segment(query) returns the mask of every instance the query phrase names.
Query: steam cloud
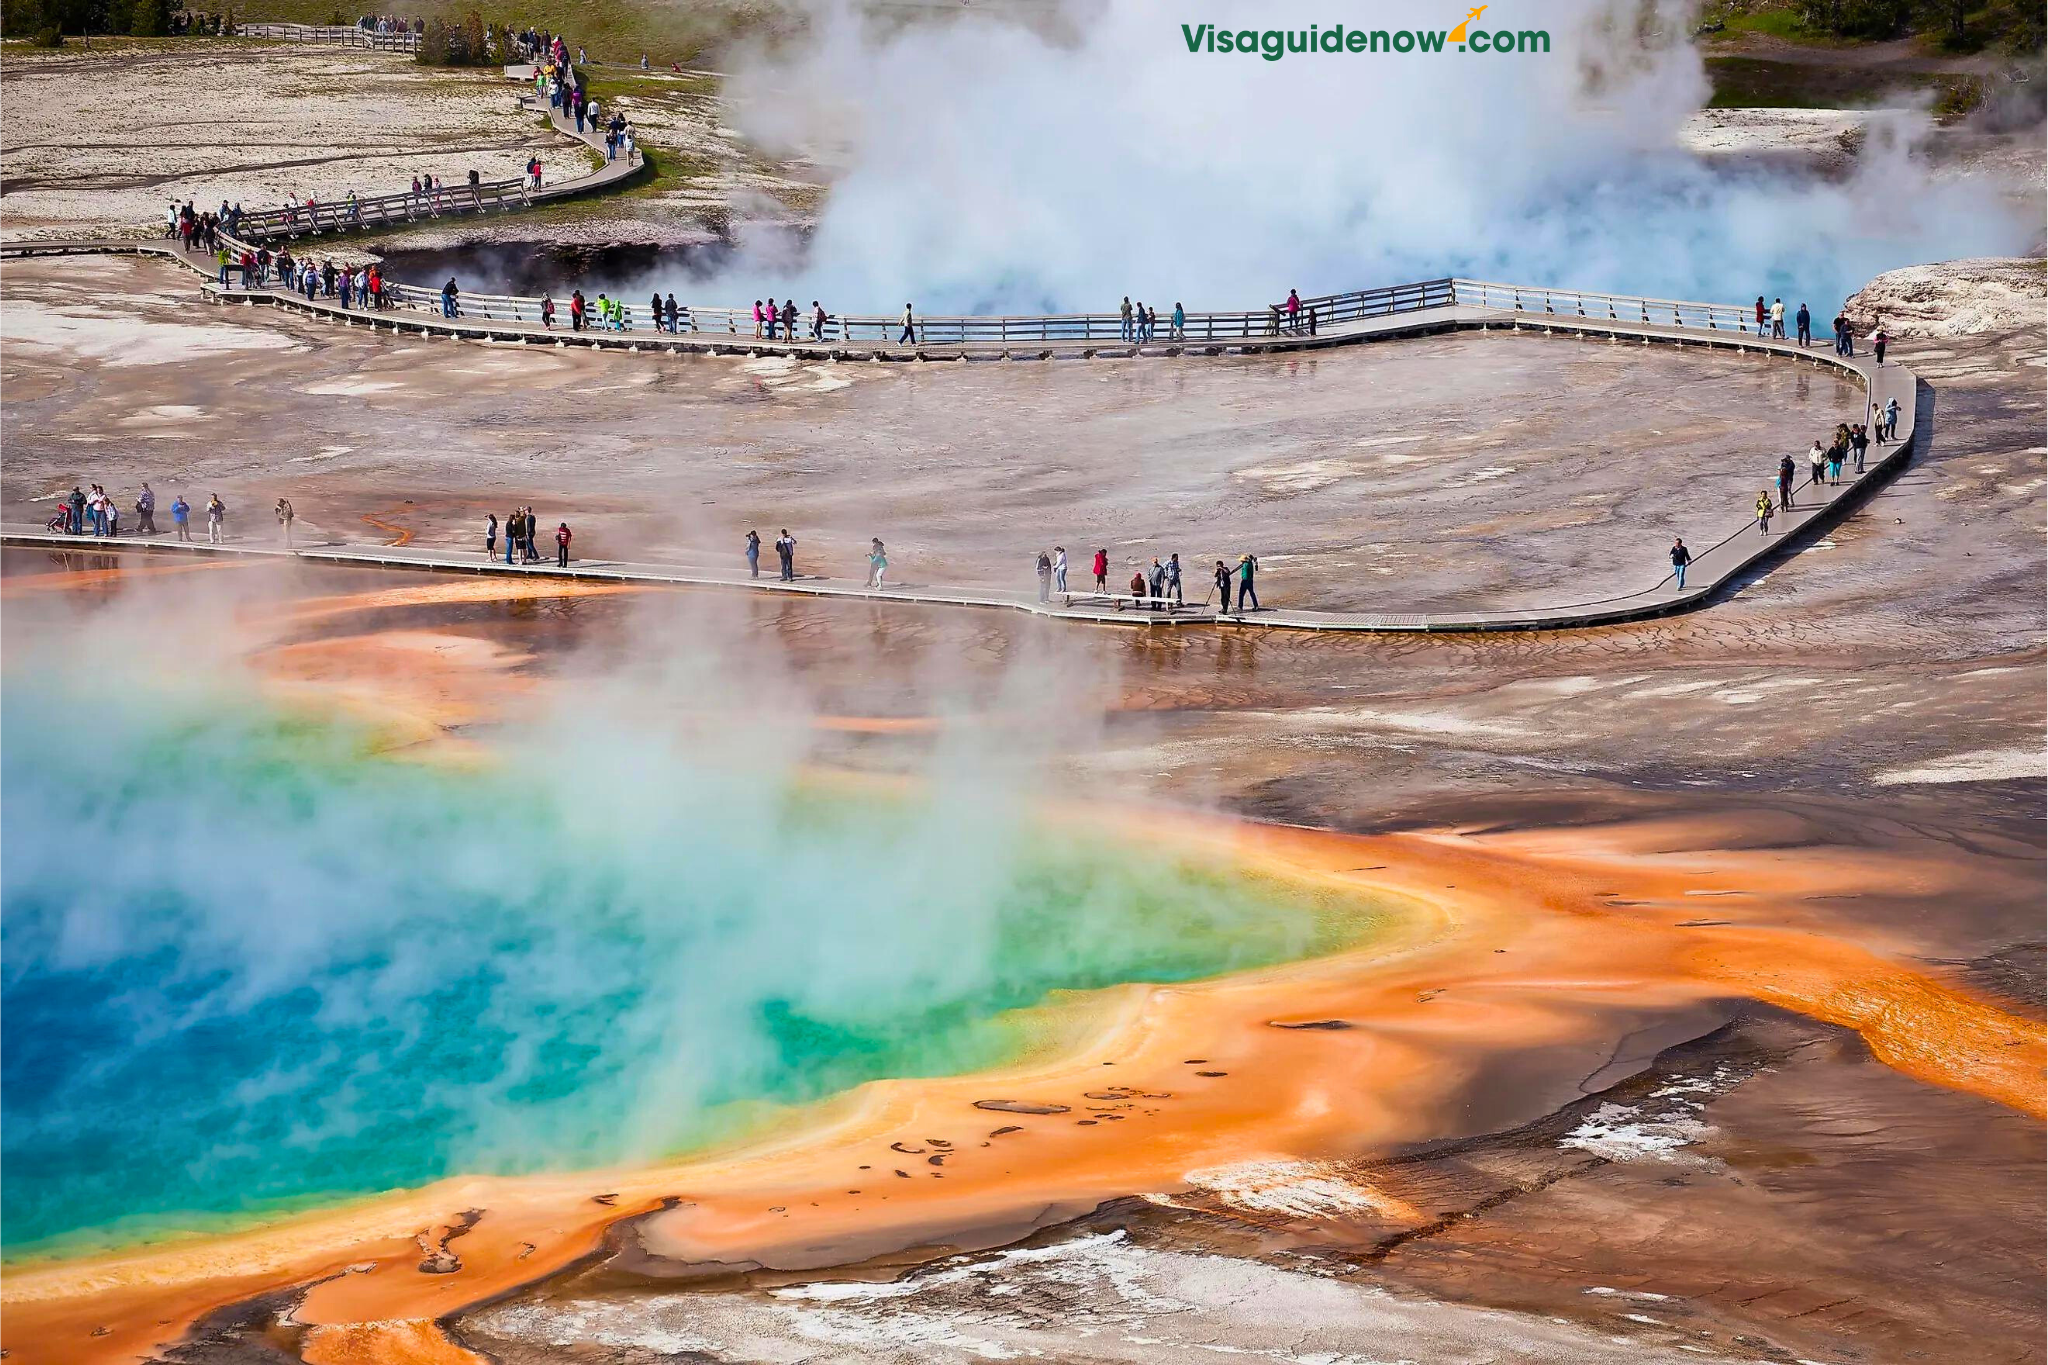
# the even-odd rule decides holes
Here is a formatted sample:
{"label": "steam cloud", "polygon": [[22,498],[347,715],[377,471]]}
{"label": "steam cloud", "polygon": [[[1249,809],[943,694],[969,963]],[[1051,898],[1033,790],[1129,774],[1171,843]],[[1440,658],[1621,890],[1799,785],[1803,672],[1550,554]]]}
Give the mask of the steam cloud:
{"label": "steam cloud", "polygon": [[758,229],[706,298],[818,297],[832,310],[890,313],[908,299],[929,313],[1109,310],[1124,293],[1167,309],[1257,307],[1298,286],[1306,295],[1452,274],[1660,296],[1742,301],[1760,291],[1827,311],[1874,273],[1913,262],[2025,250],[2030,230],[1990,187],[1930,178],[1914,148],[1930,126],[1923,112],[1884,115],[1846,177],[1705,160],[1677,149],[1679,127],[1709,96],[1701,59],[1687,41],[1693,7],[1664,0],[1520,0],[1487,19],[1552,32],[1552,55],[1314,55],[1279,60],[1188,53],[1179,27],[1451,27],[1461,5],[1365,12],[1285,0],[1256,7],[1118,0],[1030,24],[968,10],[954,21],[878,27],[841,0],[820,0],[801,48],[741,53],[729,86],[741,128],[770,150],[831,148],[840,170],[810,242]]}
{"label": "steam cloud", "polygon": [[[627,658],[591,651],[554,663],[570,680],[542,707],[479,736],[487,761],[472,771],[364,756],[364,733],[272,709],[227,656],[274,642],[230,623],[273,614],[241,574],[229,585],[132,586],[84,614],[76,597],[10,609],[4,713],[4,1076],[4,1209],[10,1250],[81,1230],[193,1225],[298,1199],[366,1192],[453,1174],[644,1160],[746,1128],[764,1103],[803,1101],[879,1075],[936,1074],[992,1064],[1018,1040],[994,1012],[1035,1003],[1049,990],[1194,975],[1296,955],[1320,940],[1315,906],[1132,851],[1078,846],[1036,824],[1037,752],[975,726],[946,726],[918,760],[914,789],[808,787],[797,779],[815,753],[814,700],[744,603],[664,601],[626,624]],[[1046,734],[1094,721],[1070,701],[1090,677],[1057,643],[975,692],[934,659],[919,690],[939,713],[966,703]]]}

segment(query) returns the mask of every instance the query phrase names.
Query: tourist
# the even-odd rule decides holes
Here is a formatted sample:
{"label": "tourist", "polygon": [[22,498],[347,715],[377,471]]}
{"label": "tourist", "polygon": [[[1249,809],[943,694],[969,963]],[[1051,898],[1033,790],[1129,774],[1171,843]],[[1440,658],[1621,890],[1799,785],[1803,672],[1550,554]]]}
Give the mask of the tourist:
{"label": "tourist", "polygon": [[767,335],[767,339],[771,341],[776,339],[781,316],[779,307],[771,295],[767,300],[765,312]]}
{"label": "tourist", "polygon": [[898,345],[913,342],[915,325],[912,305],[906,302],[902,315],[901,332]]}
{"label": "tourist", "polygon": [[1797,340],[1802,347],[1811,346],[1811,328],[1812,318],[1808,306],[1802,302],[1795,316]]}
{"label": "tourist", "polygon": [[207,509],[209,543],[219,544],[224,540],[224,520],[227,510],[224,503],[217,494],[211,494],[209,498]]}
{"label": "tourist", "polygon": [[778,556],[781,581],[788,582],[795,580],[793,558],[796,541],[787,529],[783,527],[774,546]]}
{"label": "tourist", "polygon": [[1163,605],[1166,585],[1164,567],[1159,559],[1155,556],[1152,561],[1148,576],[1149,606],[1156,611]]}
{"label": "tourist", "polygon": [[1851,429],[1850,444],[1855,460],[1855,473],[1859,476],[1863,474],[1865,469],[1866,455],[1870,441],[1868,428],[1860,422]]}
{"label": "tourist", "polygon": [[1884,364],[1884,357],[1889,339],[1888,334],[1880,322],[1876,329],[1871,335],[1876,363],[1881,368]]}
{"label": "tourist", "polygon": [[1793,491],[1796,478],[1796,467],[1791,455],[1782,455],[1778,469],[1777,481],[1780,502],[1788,512],[1793,506]]}
{"label": "tourist", "polygon": [[1763,338],[1766,334],[1768,311],[1763,296],[1759,295],[1755,300],[1754,309],[1754,316],[1756,327],[1756,335]]}
{"label": "tourist", "polygon": [[459,315],[458,297],[459,293],[456,281],[452,275],[444,284],[441,294],[443,317],[454,318]]}
{"label": "tourist", "polygon": [[544,328],[551,329],[553,324],[556,310],[551,295],[544,295],[541,301],[540,310],[540,319]]}
{"label": "tourist", "polygon": [[1254,582],[1257,569],[1257,561],[1253,555],[1247,553],[1242,556],[1239,567],[1238,609],[1240,613],[1250,610],[1258,610],[1260,605],[1255,589]]}
{"label": "tourist", "polygon": [[558,523],[555,538],[557,549],[557,567],[565,569],[569,566],[572,533],[566,522]]}
{"label": "tourist", "polygon": [[529,505],[524,508],[523,521],[523,538],[524,544],[523,563],[529,564],[542,562],[537,546],[538,520],[533,508]]}
{"label": "tourist", "polygon": [[665,314],[661,294],[657,291],[650,297],[650,316],[654,329],[659,332],[667,330],[664,321]]}
{"label": "tourist", "polygon": [[1784,339],[1785,335],[1784,322],[1785,310],[1781,297],[1773,300],[1770,312],[1772,330],[1771,334],[1774,339]]}
{"label": "tourist", "polygon": [[499,524],[494,512],[487,515],[487,522],[485,534],[485,547],[486,559],[490,560],[495,558],[496,543],[499,531]]}
{"label": "tourist", "polygon": [[1173,340],[1185,340],[1185,326],[1186,316],[1185,311],[1181,303],[1177,301],[1174,306],[1170,322],[1170,335]]}
{"label": "tourist", "polygon": [[1808,452],[1810,471],[1810,482],[1817,485],[1823,481],[1823,473],[1827,458],[1827,453],[1817,438]]}
{"label": "tourist", "polygon": [[154,522],[155,495],[148,483],[143,482],[136,506],[138,517],[138,534],[157,535],[157,528]]}
{"label": "tourist", "polygon": [[869,559],[869,569],[868,588],[878,590],[883,588],[888,562],[883,543],[879,538],[872,538]]}
{"label": "tourist", "polygon": [[758,565],[761,542],[757,532],[750,529],[746,534],[744,552],[751,578],[758,579],[759,575]]}
{"label": "tourist", "polygon": [[798,311],[792,297],[784,301],[782,318],[784,339],[788,341],[796,341],[796,328],[798,316]]}
{"label": "tourist", "polygon": [[1042,603],[1048,602],[1050,598],[1052,579],[1052,562],[1049,555],[1042,549],[1036,559],[1036,572],[1038,580],[1038,600]]}
{"label": "tourist", "polygon": [[1177,552],[1169,556],[1166,568],[1166,582],[1176,607],[1184,605],[1182,582],[1182,569]]}
{"label": "tourist", "polygon": [[1218,560],[1214,562],[1213,580],[1220,599],[1219,614],[1229,614],[1231,610],[1231,573],[1224,561]]}
{"label": "tourist", "polygon": [[827,315],[819,301],[814,300],[812,306],[813,313],[810,332],[813,341],[822,340],[824,330],[828,320]]}
{"label": "tourist", "polygon": [[1128,589],[1134,606],[1143,605],[1147,594],[1145,577],[1142,572],[1134,570]]}
{"label": "tourist", "polygon": [[1106,586],[1108,559],[1106,548],[1099,548],[1093,556],[1092,571],[1096,591],[1106,593]]}
{"label": "tourist", "polygon": [[1296,289],[1290,288],[1284,307],[1286,315],[1287,326],[1290,333],[1297,330],[1301,303]]}
{"label": "tourist", "polygon": [[611,324],[611,303],[609,297],[601,290],[595,302],[596,320],[596,330],[608,330]]}
{"label": "tourist", "polygon": [[88,499],[81,489],[75,485],[66,504],[69,514],[69,529],[73,535],[84,535],[85,518]]}
{"label": "tourist", "polygon": [[585,300],[579,289],[573,291],[570,303],[570,315],[572,331],[579,332],[583,329],[585,323],[587,307]]}
{"label": "tourist", "polygon": [[755,300],[753,307],[753,313],[755,329],[754,334],[756,339],[762,338],[764,319],[761,300]]}
{"label": "tourist", "polygon": [[1884,410],[1884,419],[1880,438],[1885,441],[1897,441],[1896,429],[1900,410],[1900,406],[1895,396],[1887,400]]}
{"label": "tourist", "polygon": [[521,511],[515,507],[504,520],[505,565],[513,566],[515,550],[518,543],[522,527]]}
{"label": "tourist", "polygon": [[294,510],[288,499],[281,497],[276,502],[275,514],[281,528],[283,543],[288,548],[292,547],[293,540],[292,533],[294,517]]}
{"label": "tourist", "polygon": [[1691,559],[1690,553],[1681,538],[1675,538],[1670,553],[1670,561],[1673,567],[1676,590],[1684,591],[1687,568]]}
{"label": "tourist", "polygon": [[1828,478],[1830,486],[1840,486],[1842,467],[1850,445],[1853,445],[1854,433],[1852,432],[1848,443],[1839,443],[1830,448],[1828,455]]}
{"label": "tourist", "polygon": [[1132,329],[1133,307],[1130,299],[1127,294],[1123,299],[1119,309],[1120,323],[1120,339],[1124,341],[1131,341],[1133,334]]}
{"label": "tourist", "polygon": [[1068,593],[1068,558],[1063,546],[1055,546],[1053,572],[1056,590],[1062,594]]}
{"label": "tourist", "polygon": [[177,541],[190,543],[189,525],[190,507],[181,494],[174,498],[171,508],[174,525],[174,533]]}
{"label": "tourist", "polygon": [[1840,343],[1839,350],[1842,355],[1853,358],[1855,354],[1854,345],[1853,325],[1846,315],[1846,309],[1843,314],[1838,320],[1840,331]]}
{"label": "tourist", "polygon": [[1770,518],[1773,510],[1771,496],[1768,490],[1760,490],[1755,505],[1755,512],[1761,535],[1768,535]]}
{"label": "tourist", "polygon": [[680,320],[681,310],[674,294],[670,292],[666,297],[663,310],[667,330],[672,334],[677,334],[680,330]]}

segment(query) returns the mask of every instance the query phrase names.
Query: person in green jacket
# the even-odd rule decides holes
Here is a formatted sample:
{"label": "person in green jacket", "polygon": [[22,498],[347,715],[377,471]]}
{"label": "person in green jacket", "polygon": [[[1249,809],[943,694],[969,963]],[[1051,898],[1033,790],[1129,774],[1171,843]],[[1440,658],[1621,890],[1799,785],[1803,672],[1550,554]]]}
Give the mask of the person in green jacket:
{"label": "person in green jacket", "polygon": [[1247,610],[1257,610],[1261,607],[1255,589],[1255,578],[1257,562],[1253,555],[1246,553],[1241,558],[1239,565],[1238,611],[1240,614]]}

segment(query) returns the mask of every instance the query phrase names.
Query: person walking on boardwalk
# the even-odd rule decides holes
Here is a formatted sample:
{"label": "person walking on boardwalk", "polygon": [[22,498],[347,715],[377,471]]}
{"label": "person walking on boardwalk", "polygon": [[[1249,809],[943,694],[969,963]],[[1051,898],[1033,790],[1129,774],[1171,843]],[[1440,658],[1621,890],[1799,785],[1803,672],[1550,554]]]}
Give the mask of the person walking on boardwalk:
{"label": "person walking on boardwalk", "polygon": [[542,562],[537,546],[538,520],[533,508],[529,505],[525,508],[523,521],[525,550],[524,562],[528,564]]}
{"label": "person walking on boardwalk", "polygon": [[1036,570],[1038,581],[1038,599],[1042,604],[1050,601],[1053,568],[1051,559],[1045,551],[1041,550],[1036,561]]}
{"label": "person walking on boardwalk", "polygon": [[793,558],[796,541],[787,529],[783,527],[775,543],[780,569],[780,580],[786,582],[794,581],[794,574]]}
{"label": "person walking on boardwalk", "polygon": [[1672,564],[1676,590],[1684,591],[1687,569],[1691,560],[1691,554],[1681,538],[1675,538],[1670,553],[1670,560]]}
{"label": "person walking on boardwalk", "polygon": [[1064,596],[1068,591],[1068,558],[1063,546],[1056,546],[1054,551],[1053,572],[1055,589]]}
{"label": "person walking on boardwalk", "polygon": [[1811,330],[1812,318],[1808,306],[1802,302],[1795,317],[1798,344],[1805,348],[1811,345]]}
{"label": "person walking on boardwalk", "polygon": [[289,549],[293,543],[293,524],[295,516],[292,505],[288,499],[281,497],[276,502],[275,514],[281,528],[283,544]]}
{"label": "person walking on boardwalk", "polygon": [[905,344],[913,342],[915,338],[915,326],[913,310],[911,303],[906,303],[902,314],[901,325],[901,331],[898,344]]}
{"label": "person walking on boardwalk", "polygon": [[499,531],[499,524],[494,512],[487,515],[487,523],[485,533],[485,551],[487,560],[494,559],[497,539]]}
{"label": "person walking on boardwalk", "polygon": [[818,300],[814,300],[812,306],[812,317],[810,331],[810,336],[813,341],[822,340],[824,331],[827,321],[827,314]]}
{"label": "person walking on boardwalk", "polygon": [[190,543],[189,524],[190,506],[181,494],[174,498],[171,508],[174,525],[174,533],[177,541]]}
{"label": "person walking on boardwalk", "polygon": [[1220,559],[1214,562],[1213,580],[1220,599],[1219,614],[1228,615],[1231,610],[1231,588],[1232,576],[1226,563]]}
{"label": "person walking on boardwalk", "polygon": [[1169,556],[1166,568],[1166,582],[1176,607],[1185,605],[1183,596],[1182,567],[1176,552]]}
{"label": "person walking on boardwalk", "polygon": [[1842,469],[1849,446],[1853,445],[1854,435],[1853,430],[1848,442],[1835,444],[1828,452],[1828,479],[1830,486],[1840,486]]}
{"label": "person walking on boardwalk", "polygon": [[218,544],[224,540],[224,521],[227,510],[224,503],[217,494],[209,495],[207,510],[209,543]]}
{"label": "person walking on boardwalk", "polygon": [[154,521],[155,495],[148,483],[143,482],[136,506],[138,517],[137,534],[157,535],[157,528]]}
{"label": "person walking on boardwalk", "polygon": [[566,569],[569,565],[572,533],[566,522],[558,523],[555,538],[557,549],[557,567]]}
{"label": "person walking on boardwalk", "polygon": [[1185,311],[1181,303],[1177,301],[1174,306],[1170,319],[1170,338],[1176,340],[1184,340],[1186,316]]}
{"label": "person walking on boardwalk", "polygon": [[1810,469],[1810,482],[1817,485],[1823,481],[1825,465],[1827,458],[1826,451],[1817,438],[1809,450],[1808,457]]}
{"label": "person walking on boardwalk", "polygon": [[544,328],[551,330],[556,312],[556,308],[551,295],[543,295],[540,307],[540,319]]}
{"label": "person walking on boardwalk", "polygon": [[888,562],[883,542],[878,538],[872,538],[870,554],[868,558],[869,570],[868,587],[873,590],[881,590],[884,586]]}
{"label": "person walking on boardwalk", "polygon": [[1881,439],[1890,442],[1897,441],[1897,424],[1900,411],[1900,406],[1895,396],[1887,400],[1884,409],[1884,419],[1881,431]]}
{"label": "person walking on boardwalk", "polygon": [[570,319],[572,331],[581,332],[585,324],[587,306],[584,298],[579,289],[572,292],[570,303]]}
{"label": "person walking on boardwalk", "polygon": [[1106,546],[1095,551],[1092,563],[1092,573],[1096,591],[1100,593],[1106,593],[1108,558]]}
{"label": "person walking on boardwalk", "polygon": [[1865,470],[1866,454],[1871,440],[1867,427],[1860,423],[1851,430],[1850,444],[1854,455],[1856,475],[1861,476]]}
{"label": "person walking on boardwalk", "polygon": [[1887,332],[1880,322],[1871,336],[1876,363],[1880,368],[1885,364],[1884,357],[1889,340]]}
{"label": "person walking on boardwalk", "polygon": [[1760,534],[1768,535],[1770,518],[1773,510],[1771,496],[1768,490],[1761,490],[1758,495],[1755,505],[1755,513],[1760,529]]}
{"label": "person walking on boardwalk", "polygon": [[744,551],[751,579],[759,579],[759,560],[761,541],[757,532],[751,529],[746,533]]}
{"label": "person walking on boardwalk", "polygon": [[1239,566],[1238,608],[1239,614],[1260,609],[1260,605],[1255,588],[1255,577],[1257,569],[1257,560],[1252,554],[1246,553],[1241,558]]}

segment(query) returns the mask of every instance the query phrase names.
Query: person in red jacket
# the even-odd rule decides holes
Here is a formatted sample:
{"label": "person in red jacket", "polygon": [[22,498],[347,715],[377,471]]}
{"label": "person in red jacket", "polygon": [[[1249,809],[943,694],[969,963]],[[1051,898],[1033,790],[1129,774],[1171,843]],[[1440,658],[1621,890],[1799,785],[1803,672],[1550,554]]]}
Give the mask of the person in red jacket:
{"label": "person in red jacket", "polygon": [[1108,559],[1106,548],[1099,548],[1095,553],[1092,565],[1092,569],[1097,592],[1106,592],[1106,587]]}
{"label": "person in red jacket", "polygon": [[572,537],[572,532],[565,522],[559,524],[555,536],[557,544],[557,566],[563,569],[569,566],[569,549]]}

